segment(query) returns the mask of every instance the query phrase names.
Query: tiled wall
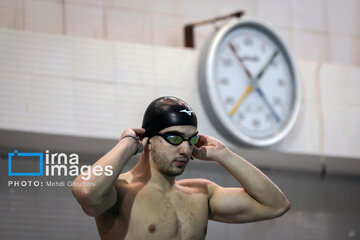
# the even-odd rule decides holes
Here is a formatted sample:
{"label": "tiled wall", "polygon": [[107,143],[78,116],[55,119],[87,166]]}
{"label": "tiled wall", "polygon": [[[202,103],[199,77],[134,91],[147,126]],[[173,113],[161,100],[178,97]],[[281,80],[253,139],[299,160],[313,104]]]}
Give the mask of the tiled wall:
{"label": "tiled wall", "polygon": [[[0,96],[0,129],[19,131],[110,139],[118,139],[123,129],[141,124],[143,112],[150,101],[159,96],[170,95],[177,96],[190,103],[196,111],[200,122],[199,131],[220,139],[234,151],[243,154],[244,149],[223,138],[211,123],[198,93],[199,87],[197,83],[196,72],[199,51],[186,49],[111,41],[96,40],[5,29],[0,29]],[[328,170],[332,172],[360,173],[359,160],[360,153],[359,144],[360,100],[358,96],[360,73],[359,67],[297,61],[303,88],[301,113],[294,128],[284,141],[272,147],[272,151],[265,151],[263,159],[259,150],[251,151],[258,164],[276,167],[318,170],[318,159],[295,160],[294,157],[282,156],[269,157],[269,152],[284,153],[333,157],[341,158],[332,164],[328,160]],[[15,143],[17,147],[36,143],[20,138]],[[7,138],[0,139],[0,146],[14,147]],[[350,163],[344,164],[344,158],[351,158],[354,165]]]}
{"label": "tiled wall", "polygon": [[[185,24],[226,14],[239,10],[245,10],[247,16],[260,18],[273,26],[285,40],[298,60],[318,61],[354,65],[360,65],[360,0],[303,0],[299,1],[293,0],[198,0],[194,1],[186,0],[134,0],[130,1],[120,0],[0,0],[0,27],[67,35],[90,38],[116,40],[166,46],[182,47],[183,41],[182,29]],[[196,44],[200,46],[209,33],[214,30],[213,26],[201,26],[195,30]]]}

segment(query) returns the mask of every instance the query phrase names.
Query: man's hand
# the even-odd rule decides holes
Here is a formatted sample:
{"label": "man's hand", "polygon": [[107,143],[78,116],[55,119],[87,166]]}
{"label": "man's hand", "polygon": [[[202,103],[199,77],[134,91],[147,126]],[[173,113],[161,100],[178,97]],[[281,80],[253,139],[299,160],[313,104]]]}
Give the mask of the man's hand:
{"label": "man's hand", "polygon": [[[146,146],[148,139],[148,137],[142,138],[141,136],[145,133],[145,129],[141,128],[127,128],[129,129],[125,129],[121,135],[120,140],[120,141],[126,139],[127,139],[133,143],[135,143],[134,146],[134,153],[136,154],[142,152]],[[133,137],[129,137],[129,135],[134,136],[134,139]],[[137,141],[135,137],[139,138],[138,139]]]}
{"label": "man's hand", "polygon": [[200,137],[198,142],[195,146],[192,155],[197,159],[203,160],[214,161],[218,159],[222,153],[222,152],[227,150],[226,146],[221,142],[215,138],[210,136],[204,135],[199,135],[199,137]]}

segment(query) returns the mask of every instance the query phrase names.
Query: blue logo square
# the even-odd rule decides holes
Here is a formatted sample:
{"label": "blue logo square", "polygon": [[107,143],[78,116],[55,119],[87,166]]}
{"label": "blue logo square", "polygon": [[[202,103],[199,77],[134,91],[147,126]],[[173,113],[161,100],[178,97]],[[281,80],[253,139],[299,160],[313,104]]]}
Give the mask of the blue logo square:
{"label": "blue logo square", "polygon": [[[8,175],[11,176],[43,176],[43,153],[18,153],[17,149],[16,151],[15,149],[14,153],[8,153]],[[25,161],[26,157],[30,157],[28,156],[34,157],[39,157],[40,163],[40,167],[39,172],[12,172],[12,159],[14,156],[23,157]]]}

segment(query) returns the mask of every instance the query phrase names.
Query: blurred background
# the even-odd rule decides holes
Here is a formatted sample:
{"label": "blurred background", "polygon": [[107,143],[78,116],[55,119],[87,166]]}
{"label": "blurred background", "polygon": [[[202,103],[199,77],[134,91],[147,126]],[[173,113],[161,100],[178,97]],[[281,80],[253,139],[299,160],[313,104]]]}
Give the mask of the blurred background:
{"label": "blurred background", "polygon": [[[164,95],[174,95],[187,101],[198,114],[200,132],[217,137],[233,150],[257,166],[281,188],[292,204],[290,211],[278,219],[246,224],[226,224],[209,221],[207,239],[360,239],[360,109],[360,0],[222,0],[182,0],[136,0],[130,1],[110,0],[0,0],[0,239],[99,239],[94,220],[83,213],[68,187],[9,186],[9,181],[49,180],[70,181],[75,177],[8,177],[8,152],[27,152],[78,153],[81,165],[90,165],[114,146],[125,128],[141,126],[143,113],[151,100]],[[187,24],[232,13],[239,10],[245,11],[245,16],[259,19],[267,24],[280,35],[296,61],[303,92],[299,117],[293,129],[283,141],[269,148],[253,149],[229,142],[212,125],[200,100],[197,78],[198,56],[204,41],[216,30],[213,24],[196,27],[195,32],[195,48],[184,48],[183,28]],[[240,186],[219,164],[192,161],[181,178],[206,178],[226,187]],[[137,156],[126,165],[127,171],[137,162]],[[31,158],[24,167],[31,169],[36,163]],[[323,169],[327,170],[325,176],[320,174]]]}

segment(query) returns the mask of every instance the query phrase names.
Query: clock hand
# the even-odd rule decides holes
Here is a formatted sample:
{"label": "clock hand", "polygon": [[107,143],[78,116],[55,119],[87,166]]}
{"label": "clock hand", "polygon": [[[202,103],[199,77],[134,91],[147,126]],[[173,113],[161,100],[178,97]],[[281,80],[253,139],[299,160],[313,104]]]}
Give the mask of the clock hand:
{"label": "clock hand", "polygon": [[228,44],[229,46],[229,47],[237,60],[240,64],[243,69],[250,80],[254,79],[253,78],[250,72],[245,65],[242,60],[238,55],[234,46],[231,42],[230,40]]}
{"label": "clock hand", "polygon": [[270,104],[266,97],[265,96],[262,90],[258,87],[256,87],[256,91],[261,97],[267,106],[270,110],[271,113],[278,123],[279,121],[280,123],[280,119],[279,115],[278,115]]}
{"label": "clock hand", "polygon": [[253,90],[253,86],[251,85],[250,84],[238,100],[235,105],[230,112],[230,116],[233,116],[234,115],[241,104],[250,92]]}
{"label": "clock hand", "polygon": [[231,110],[229,114],[231,116],[233,116],[236,112],[239,107],[244,100],[249,94],[253,89],[253,84],[252,86],[253,80],[253,78],[250,72],[243,62],[242,60],[237,53],[235,48],[233,44],[232,44],[230,40],[228,44],[231,51],[237,60],[240,64],[240,65],[248,77],[248,81],[249,79],[251,86],[250,84],[247,88],[237,101],[233,108]]}
{"label": "clock hand", "polygon": [[265,65],[256,76],[255,78],[255,82],[258,82],[262,76],[265,71],[275,58],[279,52],[279,50],[276,50],[272,55]]}
{"label": "clock hand", "polygon": [[265,96],[263,92],[259,86],[258,87],[258,83],[260,80],[265,71],[268,67],[273,61],[278,54],[280,50],[276,50],[271,56],[267,62],[264,66],[256,76],[253,82],[254,86],[255,84],[255,89],[256,91],[261,97],[270,111],[273,116],[276,120],[278,122],[280,122],[280,118],[278,114],[275,111]]}

